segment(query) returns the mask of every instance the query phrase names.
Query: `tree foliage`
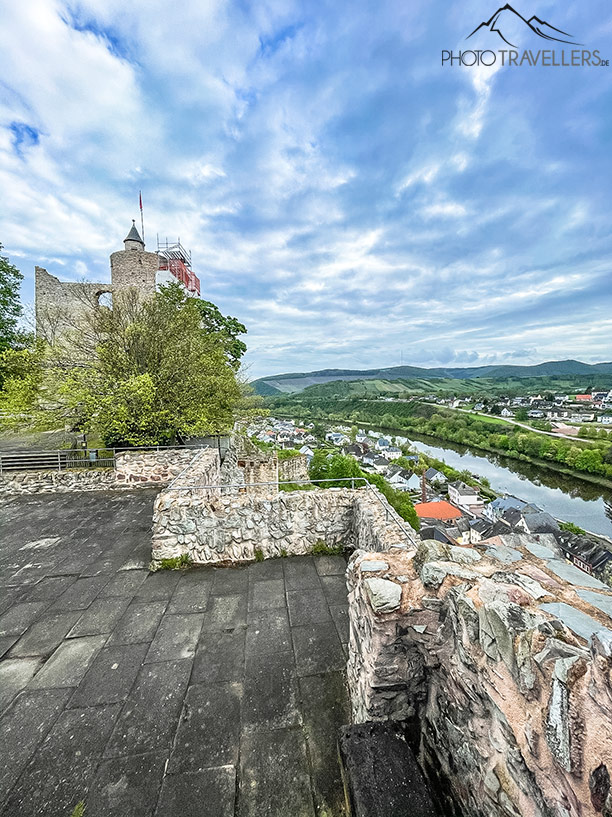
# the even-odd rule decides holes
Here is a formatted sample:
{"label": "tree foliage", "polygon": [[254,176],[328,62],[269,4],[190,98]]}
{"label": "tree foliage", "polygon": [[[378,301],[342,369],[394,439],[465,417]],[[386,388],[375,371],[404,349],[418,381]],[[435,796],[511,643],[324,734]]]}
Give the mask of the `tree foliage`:
{"label": "tree foliage", "polygon": [[204,322],[197,300],[187,297],[180,286],[172,284],[144,300],[135,289],[115,293],[112,308],[87,303],[87,292],[84,287],[83,308],[68,315],[58,315],[56,323],[60,330],[54,333],[52,343],[43,345],[31,375],[39,378],[34,383],[35,399],[26,406],[39,426],[54,427],[65,425],[74,430],[99,433],[104,443],[110,446],[126,446],[173,443],[187,437],[226,431],[231,427],[235,410],[243,401],[243,389],[237,377],[234,360],[228,352],[227,339]]}
{"label": "tree foliage", "polygon": [[[19,298],[20,285],[24,275],[11,263],[7,257],[0,255],[0,352],[12,347],[17,343],[19,337],[18,326],[18,321],[22,313],[22,309]],[[4,246],[0,244],[0,252]]]}
{"label": "tree foliage", "polygon": [[364,472],[353,457],[339,454],[329,454],[321,449],[317,449],[314,453],[309,468],[310,479],[315,480],[333,479],[342,481],[325,484],[321,483],[320,487],[360,487],[364,482],[353,482],[352,478],[361,478],[376,486],[399,515],[411,525],[417,531],[420,525],[413,503],[407,493],[394,489],[381,475]]}
{"label": "tree foliage", "polygon": [[246,345],[238,336],[248,333],[246,327],[234,317],[225,317],[214,303],[195,298],[195,303],[201,316],[203,329],[208,333],[216,336],[223,347],[230,362],[234,369],[239,369],[240,361],[247,349]]}

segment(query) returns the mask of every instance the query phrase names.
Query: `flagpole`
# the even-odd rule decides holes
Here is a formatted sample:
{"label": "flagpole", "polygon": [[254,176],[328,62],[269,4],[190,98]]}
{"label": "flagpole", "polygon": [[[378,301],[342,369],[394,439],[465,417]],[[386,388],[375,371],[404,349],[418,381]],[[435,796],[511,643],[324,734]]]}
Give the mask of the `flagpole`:
{"label": "flagpole", "polygon": [[145,239],[144,226],[143,211],[142,198],[141,191],[139,191],[139,202],[141,218],[142,237],[143,243]]}

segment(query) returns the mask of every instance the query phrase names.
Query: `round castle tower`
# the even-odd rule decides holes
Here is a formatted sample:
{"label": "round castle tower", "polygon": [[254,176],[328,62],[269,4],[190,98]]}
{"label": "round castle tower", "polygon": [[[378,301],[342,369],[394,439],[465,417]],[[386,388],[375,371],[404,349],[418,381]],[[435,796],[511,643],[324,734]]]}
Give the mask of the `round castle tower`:
{"label": "round castle tower", "polygon": [[133,220],[131,229],[124,240],[124,250],[112,253],[110,257],[112,287],[114,291],[134,287],[141,291],[143,295],[153,294],[156,289],[156,281],[159,264],[158,254],[145,251],[145,244],[138,231]]}

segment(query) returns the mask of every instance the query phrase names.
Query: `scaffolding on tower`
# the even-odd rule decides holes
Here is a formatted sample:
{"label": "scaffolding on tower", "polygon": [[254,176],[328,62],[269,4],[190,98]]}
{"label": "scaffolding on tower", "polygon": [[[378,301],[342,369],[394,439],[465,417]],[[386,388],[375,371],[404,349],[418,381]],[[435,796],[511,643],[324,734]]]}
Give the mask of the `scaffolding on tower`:
{"label": "scaffolding on tower", "polygon": [[200,283],[199,279],[192,270],[191,252],[185,249],[180,242],[180,238],[176,243],[169,243],[167,238],[161,242],[158,236],[157,243],[157,254],[159,258],[159,270],[168,271],[182,284],[191,295],[200,295]]}

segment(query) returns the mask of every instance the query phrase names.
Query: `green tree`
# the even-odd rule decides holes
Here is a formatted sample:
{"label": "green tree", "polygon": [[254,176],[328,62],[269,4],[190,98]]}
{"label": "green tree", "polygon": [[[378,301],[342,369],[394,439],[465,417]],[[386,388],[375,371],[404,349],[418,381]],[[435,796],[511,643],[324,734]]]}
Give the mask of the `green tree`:
{"label": "green tree", "polygon": [[[15,346],[18,341],[20,334],[17,329],[18,321],[22,314],[22,308],[19,298],[20,286],[23,276],[19,270],[9,262],[8,257],[0,256],[0,352],[8,348]],[[0,244],[0,252],[4,246]]]}
{"label": "green tree", "polygon": [[248,333],[246,327],[234,317],[225,317],[214,303],[198,299],[193,299],[202,319],[203,329],[206,333],[217,336],[226,353],[228,360],[235,370],[239,369],[241,359],[247,349],[246,345],[238,336]]}
{"label": "green tree", "polygon": [[37,415],[43,424],[52,427],[66,424],[75,430],[98,431],[106,445],[129,445],[168,444],[189,437],[226,430],[231,426],[235,410],[243,405],[241,387],[224,341],[217,332],[204,329],[197,300],[187,297],[180,286],[171,284],[144,301],[134,289],[119,293],[114,297],[112,309],[104,307],[82,312],[73,327],[62,331],[53,346],[47,347],[41,365],[42,377],[38,397]]}

